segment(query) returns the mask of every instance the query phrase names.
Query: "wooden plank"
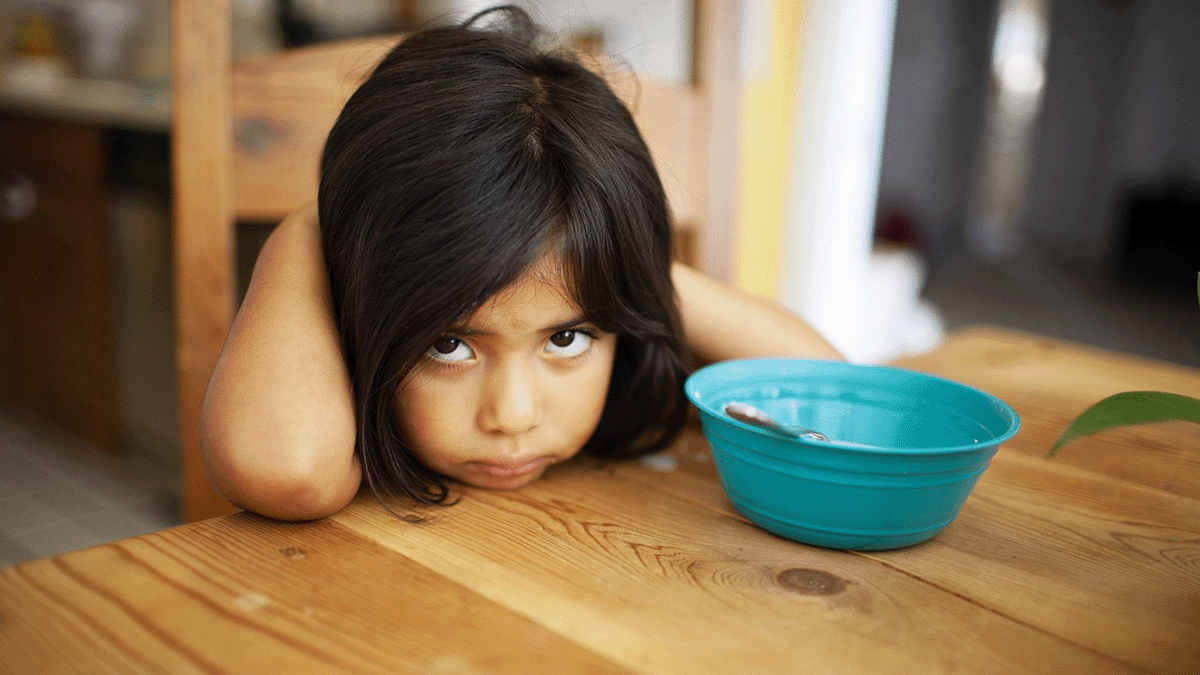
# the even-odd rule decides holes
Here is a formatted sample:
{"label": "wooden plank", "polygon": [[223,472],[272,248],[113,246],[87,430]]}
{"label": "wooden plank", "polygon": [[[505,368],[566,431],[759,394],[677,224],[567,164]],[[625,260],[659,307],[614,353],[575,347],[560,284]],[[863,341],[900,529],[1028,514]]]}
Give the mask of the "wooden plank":
{"label": "wooden plank", "polygon": [[663,184],[676,226],[701,230],[705,219],[705,192],[698,181],[697,166],[704,148],[695,144],[696,127],[703,124],[703,112],[697,93],[689,86],[653,81],[611,65],[597,69],[629,108],[653,158]]}
{"label": "wooden plank", "polygon": [[600,57],[589,64],[606,79],[631,110],[657,165],[677,227],[686,232],[692,252],[688,262],[715,278],[727,280],[731,277],[736,230],[738,132],[741,89],[737,55],[741,0],[694,0],[689,8],[692,27],[690,78],[684,82],[663,82],[640,76],[616,60]]}
{"label": "wooden plank", "polygon": [[[916,547],[884,552],[856,553],[963,598],[1010,620],[1062,638],[1066,642],[1157,673],[1187,673],[1200,659],[1200,572],[1193,563],[1200,555],[1200,501],[1171,494],[1002,448],[955,521],[933,539]],[[659,490],[731,518],[742,518],[720,491],[712,462],[700,458],[703,441],[694,437],[671,452],[680,476],[649,471],[636,465],[614,465],[614,474],[641,482],[646,490]]]}
{"label": "wooden plank", "polygon": [[698,116],[702,121],[694,129],[693,146],[699,149],[694,168],[696,175],[693,189],[700,195],[703,229],[699,238],[698,269],[715,278],[727,282],[732,282],[737,247],[739,184],[739,165],[742,116],[740,102],[743,96],[740,54],[743,16],[742,0],[692,0],[693,37],[693,76],[701,112]]}
{"label": "wooden plank", "polygon": [[393,551],[382,548],[329,521],[284,525],[244,513],[230,518],[194,524],[67,555],[0,570],[0,671],[21,673],[82,672],[255,673],[268,672],[357,673],[628,673],[621,667]]}
{"label": "wooden plank", "polygon": [[[1005,329],[979,327],[959,332],[933,354],[898,360],[899,366],[945,376],[979,388],[1011,403],[1021,419],[1021,429],[1006,447],[1034,456],[1045,456],[1060,431],[1085,408],[1111,394],[1129,390],[1161,390],[1200,397],[1200,373],[1186,367]],[[1080,439],[1062,450],[1053,461],[1092,470],[1177,494],[1200,497],[1200,426],[1181,422],[1150,425],[1113,430]]]}
{"label": "wooden plank", "polygon": [[275,222],[298,207],[316,198],[320,155],[328,132],[345,102],[383,56],[398,40],[397,35],[340,41],[270,54],[236,64],[233,77],[234,169],[236,173],[235,210],[240,219],[252,221]]}
{"label": "wooden plank", "polygon": [[230,0],[175,0],[173,6],[173,108],[172,145],[174,261],[182,483],[181,488],[183,519],[192,521],[233,512],[233,507],[216,495],[206,478],[199,446],[199,413],[210,376],[232,322],[234,300],[232,150],[230,123]]}
{"label": "wooden plank", "polygon": [[[234,72],[235,204],[236,215],[245,220],[275,221],[316,196],[319,160],[324,141],[344,102],[365,79],[376,63],[399,39],[396,35],[346,40],[271,54],[236,64]],[[642,78],[611,60],[589,59],[588,64],[603,75],[631,109],[660,171],[676,221],[682,227],[695,227],[707,207],[698,172],[699,153],[695,135],[704,118],[697,92],[688,84],[668,84]]]}
{"label": "wooden plank", "polygon": [[486,597],[578,641],[602,634],[592,648],[637,672],[797,672],[818,663],[825,672],[920,673],[953,672],[1139,672],[1137,668],[1002,614],[866,556],[810,547],[773,536],[730,512],[725,497],[708,482],[684,472],[658,472],[634,462],[590,467],[586,461],[569,464],[519,494],[465,490],[461,503],[451,508],[410,510],[407,515],[429,518],[414,525],[392,517],[367,499],[333,517],[335,521],[468,586]]}
{"label": "wooden plank", "polygon": [[1195,673],[1200,660],[1200,549],[1200,501],[1169,494],[1013,451],[1001,450],[956,521],[927,545],[870,556],[954,593],[968,595],[983,606],[1081,646],[1155,673]]}

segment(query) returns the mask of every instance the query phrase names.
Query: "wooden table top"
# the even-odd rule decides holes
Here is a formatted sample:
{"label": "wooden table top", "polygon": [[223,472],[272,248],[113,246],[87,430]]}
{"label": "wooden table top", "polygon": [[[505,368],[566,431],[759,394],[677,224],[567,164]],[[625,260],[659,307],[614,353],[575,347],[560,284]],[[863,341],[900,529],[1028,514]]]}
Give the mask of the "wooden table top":
{"label": "wooden table top", "polygon": [[703,437],[691,429],[662,461],[600,464],[590,459],[568,463],[522,492],[465,491],[457,506],[416,509],[398,505],[398,519],[365,494],[333,518],[302,524],[278,523],[245,512],[0,569],[0,672],[295,673],[943,673],[1200,673],[1200,425],[1167,423],[1106,432],[1074,443],[1051,461],[1044,454],[1068,420],[1108,393],[1152,388],[1200,396],[1200,371],[984,326],[955,333],[937,351],[898,364],[975,385],[1008,401],[1022,418],[1022,429],[1000,450],[955,521],[931,541],[902,550],[862,553],[818,549],[770,535],[736,513],[721,491]]}

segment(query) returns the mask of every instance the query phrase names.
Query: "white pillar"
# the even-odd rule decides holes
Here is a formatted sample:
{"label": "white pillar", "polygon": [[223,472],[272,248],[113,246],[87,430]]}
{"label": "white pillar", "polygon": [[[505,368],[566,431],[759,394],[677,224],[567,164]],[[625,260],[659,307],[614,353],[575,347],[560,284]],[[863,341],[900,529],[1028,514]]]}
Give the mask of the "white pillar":
{"label": "white pillar", "polygon": [[783,237],[780,301],[806,319],[851,360],[862,360],[869,349],[862,340],[868,327],[870,260],[892,48],[896,0],[811,0],[804,28],[795,104],[797,113],[792,136],[791,168]]}

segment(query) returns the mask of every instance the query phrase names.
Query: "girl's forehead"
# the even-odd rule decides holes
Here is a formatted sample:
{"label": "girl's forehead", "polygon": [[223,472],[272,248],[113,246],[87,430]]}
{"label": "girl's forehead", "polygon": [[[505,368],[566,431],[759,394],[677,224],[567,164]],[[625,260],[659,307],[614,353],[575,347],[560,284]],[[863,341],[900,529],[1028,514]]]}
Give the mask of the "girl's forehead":
{"label": "girl's forehead", "polygon": [[476,330],[491,332],[526,330],[537,330],[583,319],[583,311],[570,286],[561,261],[550,256],[543,255],[527,268],[516,280],[489,298],[467,317],[466,327]]}

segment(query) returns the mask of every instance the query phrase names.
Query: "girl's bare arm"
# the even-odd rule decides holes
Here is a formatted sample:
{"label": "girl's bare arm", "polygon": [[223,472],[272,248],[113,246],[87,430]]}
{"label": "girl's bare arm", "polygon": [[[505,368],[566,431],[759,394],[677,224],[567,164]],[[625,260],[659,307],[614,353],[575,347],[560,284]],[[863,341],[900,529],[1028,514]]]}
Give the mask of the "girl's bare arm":
{"label": "girl's bare arm", "polygon": [[278,519],[301,520],[318,518],[337,512],[355,496],[361,480],[360,464],[353,453],[356,429],[349,376],[341,354],[340,341],[333,317],[328,278],[322,252],[315,204],[289,215],[269,237],[257,260],[250,284],[209,384],[201,416],[201,447],[208,475],[217,492],[236,506]]}
{"label": "girl's bare arm", "polygon": [[780,305],[717,282],[677,262],[672,268],[672,278],[675,285],[688,344],[692,351],[701,361],[708,362],[751,357],[786,357],[843,359],[842,355],[804,320]]}

